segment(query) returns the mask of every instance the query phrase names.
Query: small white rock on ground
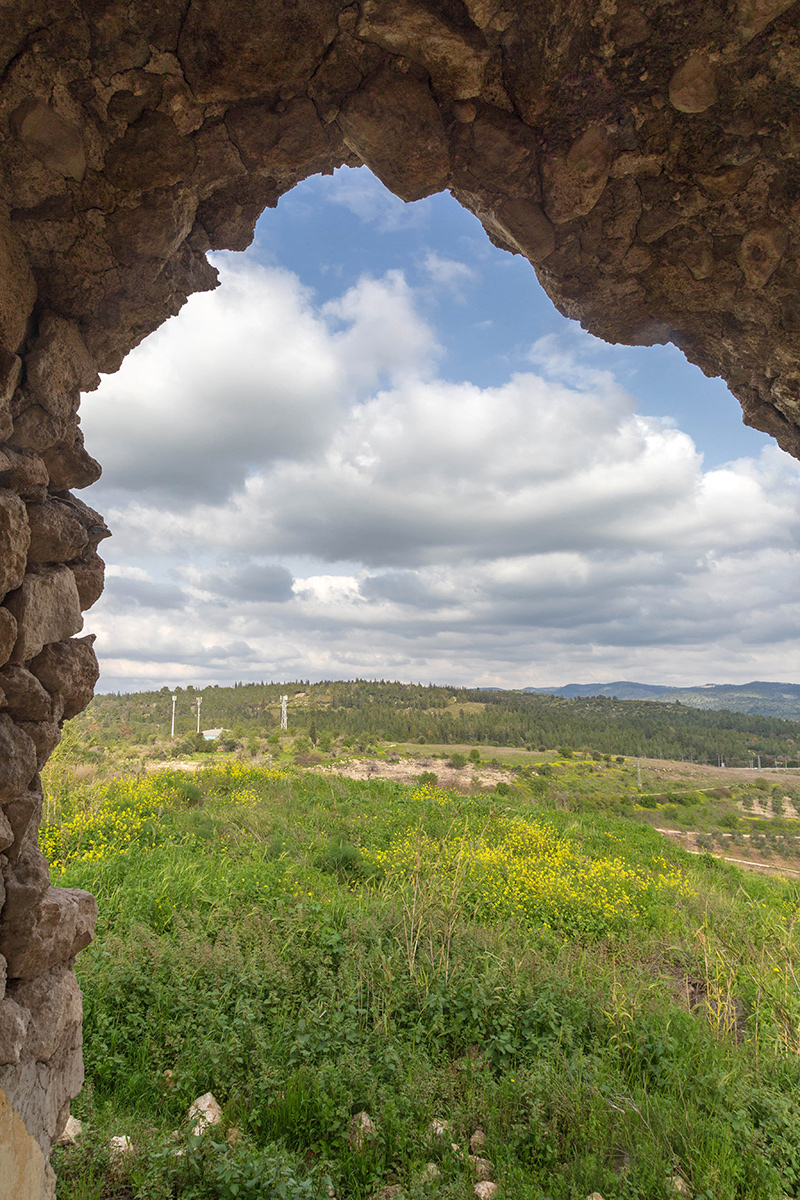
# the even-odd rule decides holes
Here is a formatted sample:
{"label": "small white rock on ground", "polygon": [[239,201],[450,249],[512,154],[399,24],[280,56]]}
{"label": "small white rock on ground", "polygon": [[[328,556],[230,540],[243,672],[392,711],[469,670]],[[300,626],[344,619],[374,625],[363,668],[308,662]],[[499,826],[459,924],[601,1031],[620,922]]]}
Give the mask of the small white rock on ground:
{"label": "small white rock on ground", "polygon": [[67,1120],[65,1127],[59,1140],[59,1145],[74,1145],[82,1133],[82,1123],[77,1119],[70,1115]]}
{"label": "small white rock on ground", "polygon": [[477,1180],[480,1181],[486,1181],[491,1180],[493,1172],[492,1163],[487,1159],[470,1154],[470,1161]]}
{"label": "small white rock on ground", "polygon": [[130,1139],[127,1135],[113,1136],[109,1142],[109,1153],[112,1166],[119,1166],[128,1158],[134,1155],[135,1149]]}
{"label": "small white rock on ground", "polygon": [[477,1200],[494,1200],[500,1190],[496,1183],[488,1181],[482,1181],[474,1185],[473,1192]]}
{"label": "small white rock on ground", "polygon": [[483,1129],[479,1128],[474,1131],[469,1142],[469,1147],[472,1154],[476,1154],[486,1146],[487,1142],[487,1138]]}
{"label": "small white rock on ground", "polygon": [[350,1123],[349,1141],[352,1148],[358,1151],[363,1149],[366,1141],[376,1135],[377,1129],[372,1119],[366,1111],[361,1111],[352,1117]]}
{"label": "small white rock on ground", "polygon": [[192,1128],[192,1134],[198,1136],[204,1133],[211,1127],[220,1123],[222,1119],[222,1110],[212,1093],[208,1092],[194,1100],[188,1111],[188,1119],[195,1122]]}
{"label": "small white rock on ground", "polygon": [[442,1138],[450,1132],[451,1127],[449,1121],[437,1118],[433,1118],[430,1123],[429,1127],[429,1131],[432,1136],[436,1138]]}

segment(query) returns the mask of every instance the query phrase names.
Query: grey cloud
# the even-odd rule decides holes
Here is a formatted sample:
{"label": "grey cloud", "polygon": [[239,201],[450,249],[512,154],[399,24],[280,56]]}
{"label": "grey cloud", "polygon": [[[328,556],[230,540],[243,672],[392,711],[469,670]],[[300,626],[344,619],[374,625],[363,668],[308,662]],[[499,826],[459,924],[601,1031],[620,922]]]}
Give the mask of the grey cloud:
{"label": "grey cloud", "polygon": [[416,608],[434,609],[441,603],[415,571],[389,572],[383,574],[368,576],[361,581],[359,589],[364,598],[370,601],[387,601]]}
{"label": "grey cloud", "polygon": [[253,562],[241,567],[210,571],[199,577],[198,585],[201,589],[217,594],[225,603],[240,602],[287,602],[293,597],[293,576],[286,568],[278,564]]}
{"label": "grey cloud", "polygon": [[113,603],[119,608],[128,608],[132,606],[152,608],[158,610],[183,609],[187,603],[187,595],[181,588],[174,584],[124,577],[112,576],[107,579],[104,594],[104,603]]}

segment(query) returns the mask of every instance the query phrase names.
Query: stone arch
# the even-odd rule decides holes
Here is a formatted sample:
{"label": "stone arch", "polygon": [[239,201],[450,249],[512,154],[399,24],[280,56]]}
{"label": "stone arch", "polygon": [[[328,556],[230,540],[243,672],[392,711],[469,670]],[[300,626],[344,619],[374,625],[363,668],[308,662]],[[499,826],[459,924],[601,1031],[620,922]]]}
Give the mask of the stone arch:
{"label": "stone arch", "polygon": [[0,866],[0,1118],[0,1179],[20,1198],[53,1194],[47,1157],[81,1081],[80,1000],[70,963],[91,937],[96,906],[88,894],[52,889],[36,840],[42,800],[38,772],[60,736],[60,724],[88,704],[97,675],[91,639],[80,639],[81,614],[101,593],[103,520],[72,493],[97,479],[100,468],[82,444],[77,399],[193,293],[216,286],[208,249],[244,249],[260,212],[307,175],[365,162],[404,201],[447,188],[480,219],[494,243],[529,259],[558,308],[604,339],[641,345],[672,340],[706,373],[725,376],[748,421],[800,458],[800,311],[797,251],[800,240],[800,26],[797,0],[678,0],[559,0],[547,5],[504,0],[23,0],[0,15],[0,170],[0,586]]}

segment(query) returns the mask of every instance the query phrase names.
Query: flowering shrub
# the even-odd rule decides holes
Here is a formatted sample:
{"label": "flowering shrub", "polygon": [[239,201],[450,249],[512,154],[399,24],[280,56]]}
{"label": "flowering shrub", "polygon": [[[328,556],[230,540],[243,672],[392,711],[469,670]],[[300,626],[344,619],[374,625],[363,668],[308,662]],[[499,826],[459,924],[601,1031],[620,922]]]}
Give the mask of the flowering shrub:
{"label": "flowering shrub", "polygon": [[363,850],[363,857],[381,872],[391,888],[415,876],[424,878],[427,886],[451,894],[454,881],[459,885],[461,902],[477,916],[487,919],[515,918],[527,926],[540,927],[569,936],[598,937],[653,918],[660,903],[684,890],[683,878],[662,859],[655,856],[647,867],[631,866],[621,857],[591,858],[581,855],[573,844],[544,823],[515,818],[495,817],[480,834],[472,832],[465,823],[439,842],[420,830],[408,830],[396,838],[386,849]]}

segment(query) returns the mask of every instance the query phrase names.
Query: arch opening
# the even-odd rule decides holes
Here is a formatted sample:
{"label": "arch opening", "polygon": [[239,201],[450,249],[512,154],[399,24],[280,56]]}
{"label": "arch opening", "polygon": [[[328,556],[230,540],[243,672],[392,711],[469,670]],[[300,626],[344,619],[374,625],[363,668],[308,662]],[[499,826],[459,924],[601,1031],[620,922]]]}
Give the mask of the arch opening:
{"label": "arch opening", "polygon": [[[192,294],[215,287],[207,250],[244,248],[259,213],[308,175],[366,162],[397,196],[409,201],[448,188],[483,224],[494,243],[528,257],[558,308],[606,340],[645,345],[673,340],[704,372],[725,377],[751,424],[771,434],[789,454],[800,455],[798,431],[798,54],[797,5],[789,2],[681,5],[550,6],[545,10],[487,0],[366,0],[358,5],[302,0],[292,4],[166,3],[162,6],[73,3],[58,12],[34,0],[5,15],[0,32],[3,203],[0,207],[0,523],[4,601],[0,605],[0,655],[5,706],[0,713],[0,849],[4,857],[0,944],[9,982],[0,999],[12,1035],[0,1085],[39,1149],[30,1158],[31,1197],[53,1194],[52,1172],[42,1166],[80,1080],[80,1008],[69,963],[91,937],[95,904],[85,893],[53,890],[35,840],[42,800],[38,772],[60,735],[60,724],[87,704],[98,672],[90,640],[80,638],[82,616],[101,593],[103,519],[73,493],[98,479],[100,467],[84,447],[76,400]],[[43,1013],[58,1036],[43,1043],[29,1033]]]}

